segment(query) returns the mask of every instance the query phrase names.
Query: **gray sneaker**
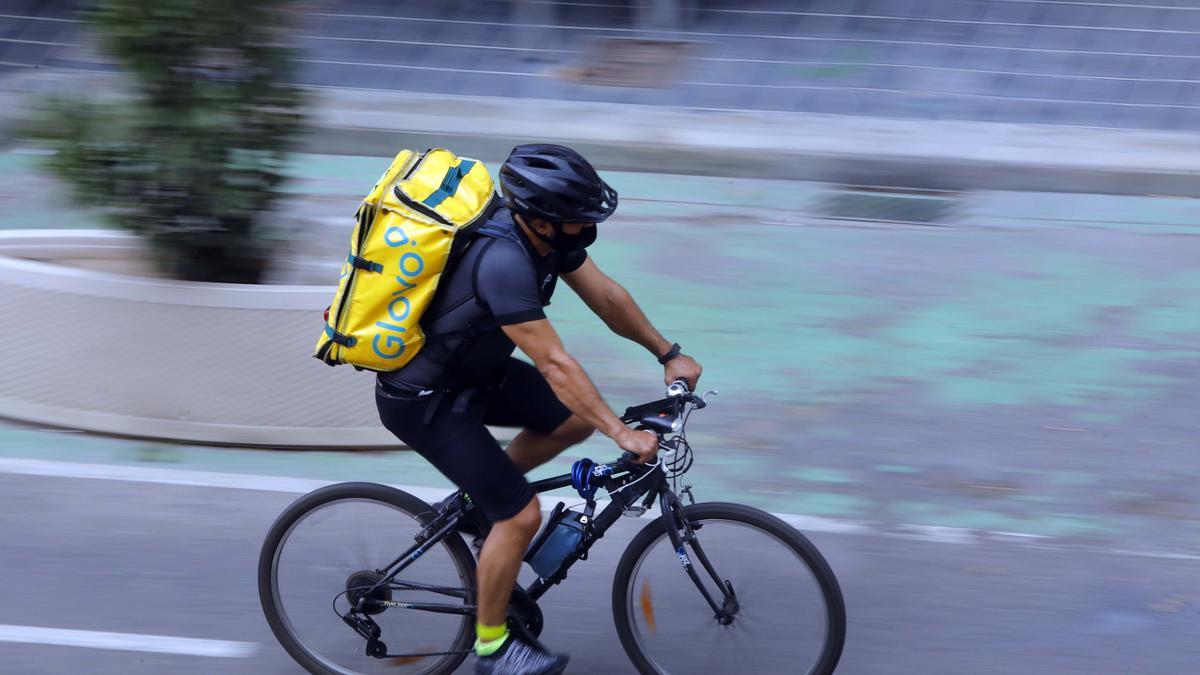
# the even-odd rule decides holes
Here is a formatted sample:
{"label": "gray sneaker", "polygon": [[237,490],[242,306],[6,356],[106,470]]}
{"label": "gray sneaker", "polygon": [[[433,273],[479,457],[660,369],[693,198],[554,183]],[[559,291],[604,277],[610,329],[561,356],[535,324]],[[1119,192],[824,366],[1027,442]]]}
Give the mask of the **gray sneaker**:
{"label": "gray sneaker", "polygon": [[478,658],[475,668],[475,675],[558,675],[563,673],[569,660],[568,655],[554,654],[524,642],[512,635],[501,649],[489,656]]}

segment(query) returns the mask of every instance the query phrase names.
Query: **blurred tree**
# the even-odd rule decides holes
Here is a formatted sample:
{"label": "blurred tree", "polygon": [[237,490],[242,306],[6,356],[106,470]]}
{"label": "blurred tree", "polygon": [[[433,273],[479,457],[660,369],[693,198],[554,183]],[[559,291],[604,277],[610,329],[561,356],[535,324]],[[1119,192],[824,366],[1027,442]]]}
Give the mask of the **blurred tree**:
{"label": "blurred tree", "polygon": [[268,225],[267,211],[283,179],[283,162],[301,127],[302,90],[288,82],[294,64],[283,33],[285,0],[105,0],[92,14],[107,49],[133,77],[136,96],[127,101],[100,104],[77,96],[53,99],[32,132],[58,150],[49,160],[53,170],[72,184],[85,202],[103,208],[116,223],[142,236],[155,254],[160,269],[170,276],[193,280],[253,283],[261,279],[271,242],[282,234]]}

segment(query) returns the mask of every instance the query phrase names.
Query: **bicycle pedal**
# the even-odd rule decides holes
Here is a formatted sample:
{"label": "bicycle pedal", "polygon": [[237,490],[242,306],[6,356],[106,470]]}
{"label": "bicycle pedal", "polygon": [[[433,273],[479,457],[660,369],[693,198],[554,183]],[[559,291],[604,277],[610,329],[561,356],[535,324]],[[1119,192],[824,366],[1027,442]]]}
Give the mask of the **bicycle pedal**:
{"label": "bicycle pedal", "polygon": [[639,505],[634,505],[624,508],[622,516],[634,518],[640,517],[647,511],[647,507]]}

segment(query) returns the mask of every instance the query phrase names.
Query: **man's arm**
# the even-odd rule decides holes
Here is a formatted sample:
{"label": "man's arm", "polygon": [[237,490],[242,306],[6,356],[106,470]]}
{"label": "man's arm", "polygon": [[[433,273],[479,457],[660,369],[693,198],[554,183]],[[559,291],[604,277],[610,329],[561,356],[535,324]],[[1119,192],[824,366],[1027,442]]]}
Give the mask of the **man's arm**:
{"label": "man's arm", "polygon": [[625,288],[602,272],[590,257],[577,269],[562,276],[564,280],[596,315],[600,317],[613,332],[643,346],[657,358],[667,352],[673,346],[653,326]]}
{"label": "man's arm", "polygon": [[532,321],[502,326],[502,330],[521,350],[531,358],[558,398],[567,408],[614,441],[623,449],[634,453],[644,462],[658,450],[657,436],[648,432],[637,432],[626,427],[603,399],[579,363],[566,352],[556,331],[546,318]]}
{"label": "man's arm", "polygon": [[[626,289],[599,270],[589,256],[578,269],[563,275],[563,278],[592,311],[615,333],[641,345],[658,358],[668,353],[673,346],[651,323]],[[668,383],[676,379],[684,379],[694,388],[703,369],[690,357],[682,354],[666,363],[666,379]]]}

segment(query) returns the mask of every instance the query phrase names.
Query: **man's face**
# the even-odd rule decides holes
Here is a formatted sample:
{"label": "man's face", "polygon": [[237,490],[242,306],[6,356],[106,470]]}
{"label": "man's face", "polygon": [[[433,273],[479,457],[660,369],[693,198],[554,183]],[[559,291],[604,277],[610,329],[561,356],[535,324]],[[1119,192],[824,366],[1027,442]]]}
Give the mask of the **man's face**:
{"label": "man's face", "polygon": [[562,225],[562,231],[568,235],[577,235],[587,228],[595,227],[595,223],[568,223]]}
{"label": "man's face", "polygon": [[557,227],[541,219],[537,219],[534,224],[536,231],[551,247],[560,252],[566,252],[584,249],[596,240],[596,223],[565,223]]}
{"label": "man's face", "polygon": [[[578,235],[586,228],[595,227],[595,223],[566,223],[561,226],[563,234],[571,236]],[[549,239],[553,239],[557,234],[553,225],[545,220],[537,219],[535,221],[538,232]]]}

